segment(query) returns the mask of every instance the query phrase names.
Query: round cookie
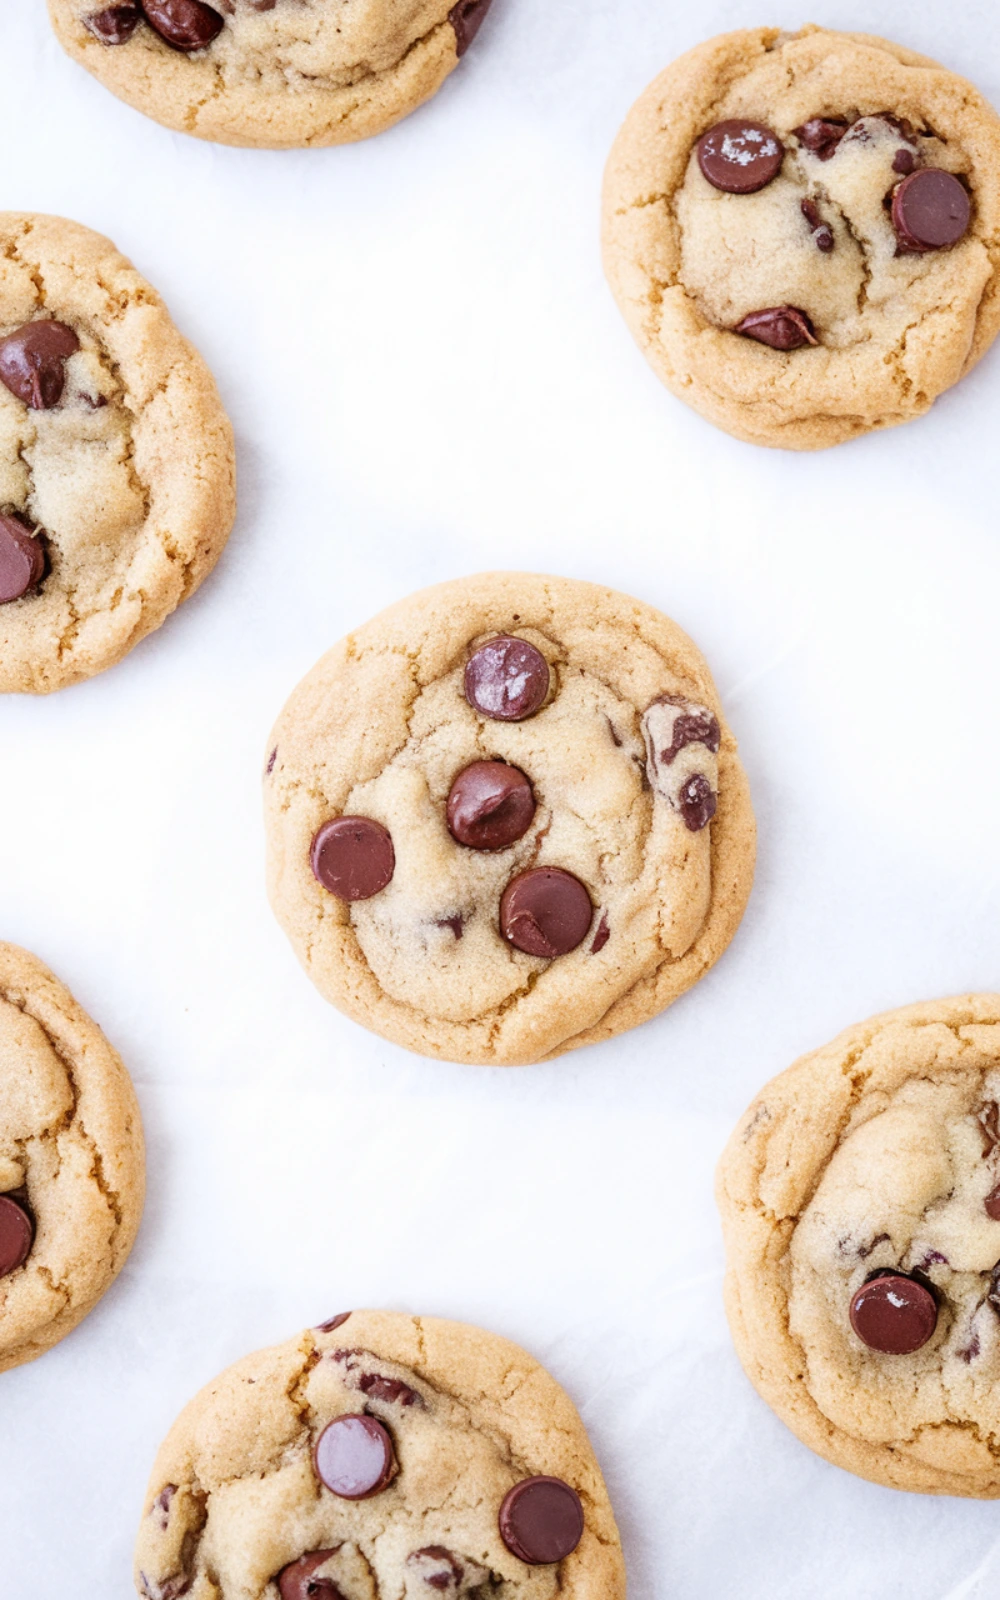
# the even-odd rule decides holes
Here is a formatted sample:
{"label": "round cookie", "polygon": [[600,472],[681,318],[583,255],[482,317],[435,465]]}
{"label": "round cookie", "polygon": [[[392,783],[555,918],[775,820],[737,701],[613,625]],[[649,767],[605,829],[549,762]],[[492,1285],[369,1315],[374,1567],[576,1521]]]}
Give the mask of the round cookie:
{"label": "round cookie", "polygon": [[458,1323],[378,1311],[335,1316],[321,1327],[240,1361],[201,1391],[179,1416],[155,1460],[136,1550],[136,1588],[146,1600],[307,1600],[373,1600],[495,1594],[514,1600],[625,1600],[625,1574],[618,1535],[602,1477],[579,1416],[561,1387],[522,1349],[494,1335]]}
{"label": "round cookie", "polygon": [[684,55],[656,79],[630,112],[611,154],[604,184],[604,257],[609,283],[637,342],[664,383],[698,412],[741,440],[791,449],[819,449],[917,417],[977,363],[1000,330],[1000,119],[974,87],[928,59],[879,38],[809,27],[794,35],[766,27],[721,35]]}
{"label": "round cookie", "polygon": [[0,943],[0,1372],[35,1359],[67,1335],[97,1303],[124,1265],[137,1233],[144,1197],[144,1151],[140,1115],[128,1073],[100,1030],[41,961],[13,945]]}
{"label": "round cookie", "polygon": [[264,784],[271,902],[303,965],[324,996],[364,1026],[423,1054],[476,1064],[526,1064],[614,1035],[657,1014],[700,978],[720,956],[737,928],[751,887],[756,836],[746,780],[704,659],[675,623],[641,602],[594,584],[528,574],[494,573],[447,583],[407,598],[347,637],[321,660],[288,701],[269,742]]}
{"label": "round cookie", "polygon": [[160,298],[109,241],[73,221],[28,214],[0,213],[0,690],[44,693],[81,681],[114,664],[193,593],[215,564],[228,536],[235,514],[233,438],[212,377],[193,347],[177,332]]}
{"label": "round cookie", "polygon": [[482,24],[493,0],[222,0],[209,5],[200,0],[49,0],[49,11],[57,35],[67,52],[120,98],[167,127],[223,144],[265,148],[324,146],[357,141],[385,130],[431,98],[456,66]]}
{"label": "round cookie", "polygon": [[727,1247],[726,1303],[733,1336],[744,1369],[763,1398],[803,1441],[826,1459],[872,1481],[907,1490],[985,1498],[1000,1495],[1000,995],[973,995],[892,1011],[847,1031],[770,1082],[744,1116],[719,1163],[717,1190]]}

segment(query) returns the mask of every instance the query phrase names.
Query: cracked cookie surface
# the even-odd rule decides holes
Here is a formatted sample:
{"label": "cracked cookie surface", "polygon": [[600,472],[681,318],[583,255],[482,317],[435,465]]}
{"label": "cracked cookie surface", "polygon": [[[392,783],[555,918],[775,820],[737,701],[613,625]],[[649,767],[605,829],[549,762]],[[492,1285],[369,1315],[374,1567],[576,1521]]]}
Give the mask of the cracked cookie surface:
{"label": "cracked cookie surface", "polygon": [[[657,1014],[701,977],[719,957],[737,928],[752,882],[755,835],[746,779],[705,661],[679,627],[647,605],[595,584],[501,572],[456,581],[411,596],[350,635],[324,657],[292,695],[270,739],[264,784],[271,902],[304,967],[326,998],[367,1027],[425,1055],[486,1064],[524,1064],[612,1036]],[[328,830],[360,828],[365,882],[338,888],[322,855]],[[498,841],[478,839],[462,787],[496,780],[503,779],[492,818],[511,828]],[[484,662],[487,671],[510,670],[519,699],[507,706],[475,675]]]}
{"label": "cracked cookie surface", "polygon": [[479,29],[492,0],[332,0],[217,0],[213,8],[194,0],[131,0],[125,5],[102,4],[102,0],[48,0],[52,23],[65,50],[119,97],[165,126],[217,142],[263,148],[322,146],[355,141],[383,131],[433,96],[456,66]]}
{"label": "cracked cookie surface", "polygon": [[16,1266],[0,1275],[0,1371],[33,1360],[67,1335],[97,1303],[124,1265],[138,1229],[144,1194],[144,1149],[139,1111],[130,1079],[117,1054],[64,987],[38,959],[13,945],[0,944],[0,1208],[0,1234],[9,1238],[11,1218],[25,1217],[25,1253]]}
{"label": "cracked cookie surface", "polygon": [[[180,1414],[153,1467],[136,1552],[136,1588],[148,1600],[295,1600],[430,1600],[434,1594],[496,1596],[498,1600],[625,1600],[625,1575],[618,1535],[603,1481],[579,1415],[560,1386],[522,1349],[482,1330],[452,1322],[380,1312],[358,1312],[337,1318],[282,1345],[248,1356],[207,1386]],[[500,1514],[514,1488],[538,1477],[559,1480],[566,1499],[582,1511],[582,1523],[570,1531],[575,1547],[561,1559],[539,1561],[538,1527],[520,1523],[527,1550]],[[387,1440],[395,1471],[366,1498],[348,1498],[325,1485],[318,1470],[329,1470],[322,1440],[337,1434],[346,1418]]]}
{"label": "cracked cookie surface", "polygon": [[[793,36],[762,28],[719,36],[679,59],[652,84],[630,113],[611,154],[605,181],[604,250],[608,280],[635,338],[666,386],[708,419],[748,442],[797,449],[818,449],[919,416],[983,356],[1000,329],[1000,119],[973,86],[928,59],[879,38],[808,28]],[[971,200],[971,215],[963,235],[946,249],[903,250],[890,203],[903,178],[931,168],[949,174]],[[727,193],[707,177],[698,146],[714,125],[747,121],[775,134],[785,156],[758,189]],[[804,313],[805,325],[764,336],[744,322],[762,312]],[[736,151],[745,168],[751,153]]]}
{"label": "cracked cookie surface", "polygon": [[849,1030],[772,1081],[743,1117],[720,1162],[717,1189],[727,1246],[727,1311],[740,1360],[759,1393],[804,1442],[831,1461],[873,1481],[908,1490],[989,1498],[1000,1494],[1000,995],[974,995],[892,1011]]}
{"label": "cracked cookie surface", "polygon": [[8,340],[41,321],[55,322],[76,351],[46,365],[44,376],[55,384],[47,393],[22,382],[20,394],[0,382],[0,513],[35,537],[45,551],[45,566],[38,582],[0,607],[0,690],[43,693],[78,682],[116,663],[195,590],[218,560],[235,515],[233,439],[212,378],[196,351],[173,325],[160,298],[109,241],[78,224],[55,217],[3,212],[0,216],[0,337]]}

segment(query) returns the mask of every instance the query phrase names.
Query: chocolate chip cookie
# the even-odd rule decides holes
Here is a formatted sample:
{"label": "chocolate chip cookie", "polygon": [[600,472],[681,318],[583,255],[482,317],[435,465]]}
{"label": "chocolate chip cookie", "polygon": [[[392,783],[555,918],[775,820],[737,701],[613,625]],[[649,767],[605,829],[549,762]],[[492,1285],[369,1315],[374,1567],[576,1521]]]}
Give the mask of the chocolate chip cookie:
{"label": "chocolate chip cookie", "polygon": [[235,517],[233,435],[210,374],[192,346],[177,331],[157,294],[107,240],[78,224],[54,217],[0,212],[0,690],[45,693],[77,682],[112,666],[192,593],[216,563]]}
{"label": "chocolate chip cookie", "polygon": [[144,1196],[144,1151],[140,1117],[131,1083],[118,1055],[60,982],[38,959],[13,945],[0,943],[0,1372],[35,1359],[67,1335],[96,1304],[122,1268],[137,1234]]}
{"label": "chocolate chip cookie", "polygon": [[791,36],[774,29],[744,30],[717,37],[678,60],[655,81],[632,109],[612,152],[605,182],[604,243],[607,277],[634,336],[662,380],[680,398],[728,432],[752,443],[803,450],[821,448],[920,416],[985,355],[1000,327],[1000,119],[974,87],[928,59],[878,38],[811,27]]}
{"label": "chocolate chip cookie", "polygon": [[491,0],[224,0],[129,0],[108,5],[99,0],[48,0],[56,33],[67,52],[119,97],[167,127],[225,144],[270,148],[336,145],[361,139],[388,128],[434,95],[468,48],[490,8]]}
{"label": "chocolate chip cookie", "polygon": [[736,931],[752,884],[754,827],[746,780],[704,659],[678,627],[649,606],[596,584],[501,572],[448,583],[410,597],[351,634],[322,659],[291,697],[269,741],[264,780],[271,902],[308,973],[325,996],[358,1022],[409,1048],[452,1061],[524,1065],[614,1035],[657,1014],[709,970]]}
{"label": "chocolate chip cookie", "polygon": [[746,1372],[764,1399],[807,1445],[831,1461],[875,1482],[909,1490],[984,1498],[1000,1498],[1000,995],[973,995],[894,1011],[850,1029],[779,1076],[763,1090],[738,1126],[720,1163],[717,1187],[728,1253],[727,1304],[733,1336]]}
{"label": "chocolate chip cookie", "polygon": [[282,1345],[247,1357],[207,1386],[183,1411],[160,1450],[152,1473],[136,1553],[136,1587],[145,1600],[173,1600],[188,1593],[199,1600],[431,1600],[431,1595],[502,1595],[508,1600],[625,1600],[625,1575],[618,1535],[602,1478],[578,1413],[557,1383],[527,1353],[503,1339],[457,1323],[378,1312],[338,1315]]}

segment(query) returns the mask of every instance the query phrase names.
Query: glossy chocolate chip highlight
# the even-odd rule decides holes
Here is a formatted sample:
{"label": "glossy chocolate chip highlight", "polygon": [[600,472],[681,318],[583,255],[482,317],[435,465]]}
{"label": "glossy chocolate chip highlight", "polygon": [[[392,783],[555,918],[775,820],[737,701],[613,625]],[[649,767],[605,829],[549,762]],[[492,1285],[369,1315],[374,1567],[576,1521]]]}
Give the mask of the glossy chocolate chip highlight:
{"label": "glossy chocolate chip highlight", "polygon": [[390,834],[379,822],[365,817],[347,816],[338,818],[323,825],[313,838],[310,857],[313,873],[319,883],[332,894],[346,902],[369,899],[386,887],[393,877],[395,866],[394,848]]}
{"label": "glossy chocolate chip highlight", "polygon": [[584,1529],[584,1515],[579,1497],[569,1485],[556,1477],[536,1476],[522,1481],[513,1487],[504,1499],[499,1516],[499,1528],[505,1547],[520,1560],[531,1565],[543,1565],[556,1563],[568,1557],[579,1545]]}
{"label": "glossy chocolate chip highlight", "polygon": [[784,158],[784,147],[776,133],[765,125],[741,119],[730,119],[719,123],[702,136],[697,145],[697,158],[702,173],[713,187],[727,193],[745,195],[757,192],[771,183],[781,170]]}
{"label": "glossy chocolate chip highlight", "polygon": [[190,52],[206,47],[218,36],[224,26],[224,17],[200,0],[143,0],[143,10],[149,24],[164,42],[176,50]]}
{"label": "glossy chocolate chip highlight", "polygon": [[373,1497],[386,1489],[396,1475],[397,1467],[391,1439],[385,1427],[373,1417],[360,1414],[350,1414],[335,1418],[318,1437],[314,1452],[314,1463],[317,1476],[330,1491],[342,1499],[357,1501]]}
{"label": "glossy chocolate chip highlight", "polygon": [[593,907],[588,891],[581,881],[569,872],[558,868],[533,868],[515,877],[504,890],[500,906],[500,924],[503,935],[514,947],[527,954],[546,959],[554,959],[575,950],[587,936],[593,917]]}
{"label": "glossy chocolate chip highlight", "polygon": [[461,58],[474,40],[492,4],[492,0],[461,0],[448,12],[448,19],[455,31],[457,56]]}
{"label": "glossy chocolate chip highlight", "polygon": [[65,384],[65,360],[79,349],[79,338],[72,328],[61,322],[50,319],[38,319],[24,325],[0,341],[0,379],[15,397],[34,410],[47,410],[57,406],[62,397]]}
{"label": "glossy chocolate chip highlight", "polygon": [[280,1600],[347,1600],[341,1589],[331,1578],[314,1576],[318,1569],[327,1563],[337,1552],[337,1548],[315,1551],[303,1557],[283,1569],[277,1579]]}
{"label": "glossy chocolate chip highlight", "polygon": [[937,1304],[931,1290],[914,1278],[893,1272],[885,1272],[874,1276],[855,1293],[850,1304],[850,1322],[857,1336],[871,1349],[884,1354],[902,1355],[913,1353],[927,1343],[934,1333],[938,1315]]}
{"label": "glossy chocolate chip highlight", "polygon": [[754,312],[744,318],[734,331],[778,351],[793,351],[808,345],[815,346],[819,343],[808,315],[800,309],[788,306],[782,306]]}
{"label": "glossy chocolate chip highlight", "polygon": [[46,570],[45,552],[42,543],[17,516],[0,514],[0,604],[10,603],[24,597],[41,582]]}
{"label": "glossy chocolate chip highlight", "polygon": [[522,838],[531,826],[536,807],[531,785],[524,773],[514,766],[498,761],[480,761],[467,766],[454,780],[448,797],[446,814],[449,831],[458,843],[475,850],[494,851],[506,848]]}
{"label": "glossy chocolate chip highlight", "polygon": [[0,1195],[0,1279],[12,1273],[23,1264],[30,1254],[34,1238],[34,1225],[26,1209],[9,1195]]}
{"label": "glossy chocolate chip highlight", "polygon": [[141,7],[133,2],[113,5],[86,15],[82,19],[84,26],[105,45],[122,45],[130,40],[142,18]]}
{"label": "glossy chocolate chip highlight", "polygon": [[940,169],[925,168],[911,174],[900,183],[893,194],[891,210],[892,220],[903,253],[924,253],[953,246],[961,240],[968,230],[971,218],[971,202],[968,192],[956,176]]}
{"label": "glossy chocolate chip highlight", "polygon": [[464,681],[466,698],[472,707],[490,720],[519,721],[536,714],[547,698],[550,682],[550,672],[547,661],[538,649],[527,641],[513,636],[500,635],[476,649],[467,662]]}

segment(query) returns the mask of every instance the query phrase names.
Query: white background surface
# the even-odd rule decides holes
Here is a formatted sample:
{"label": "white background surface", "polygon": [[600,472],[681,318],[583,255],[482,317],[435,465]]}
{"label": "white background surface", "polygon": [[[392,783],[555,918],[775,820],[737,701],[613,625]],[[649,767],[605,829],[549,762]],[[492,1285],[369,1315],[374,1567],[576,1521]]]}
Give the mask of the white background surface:
{"label": "white background surface", "polygon": [[[109,234],[157,286],[213,368],[238,435],[242,510],[226,555],[197,597],[113,672],[51,698],[0,703],[0,933],[53,965],[121,1051],[138,1085],[149,1143],[149,1202],[138,1245],[118,1284],[79,1331],[40,1361],[0,1379],[0,1593],[14,1600],[124,1600],[144,1485],[159,1438],[188,1396],[232,1359],[350,1305],[381,1305],[477,1321],[520,1341],[551,1367],[579,1403],[607,1476],[627,1548],[631,1600],[892,1596],[932,1600],[995,1595],[1000,1574],[1000,1508],[877,1489],[814,1459],[760,1403],[736,1364],[720,1304],[722,1254],[711,1191],[713,1165],[734,1121],[764,1080],[853,1021],[915,998],[1000,985],[997,464],[1000,348],[923,422],[810,458],[756,450],[720,434],[662,391],[631,342],[601,278],[597,236],[599,178],[613,135],[638,91],[678,52],[729,26],[806,21],[798,1],[498,0],[474,48],[434,103],[384,137],[342,150],[273,154],[220,149],[168,133],[115,101],[57,49],[39,0],[3,0],[0,16],[0,206],[65,213]],[[547,1066],[505,1071],[431,1064],[371,1037],[325,1006],[300,971],[265,901],[258,780],[269,726],[301,674],[347,629],[419,586],[495,565],[603,580],[662,607],[688,629],[709,656],[750,773],[760,828],[759,876],[748,915],[729,954],[697,990],[644,1029]],[[812,20],[885,33],[964,72],[1000,104],[1000,14],[994,1],[813,0]]]}

